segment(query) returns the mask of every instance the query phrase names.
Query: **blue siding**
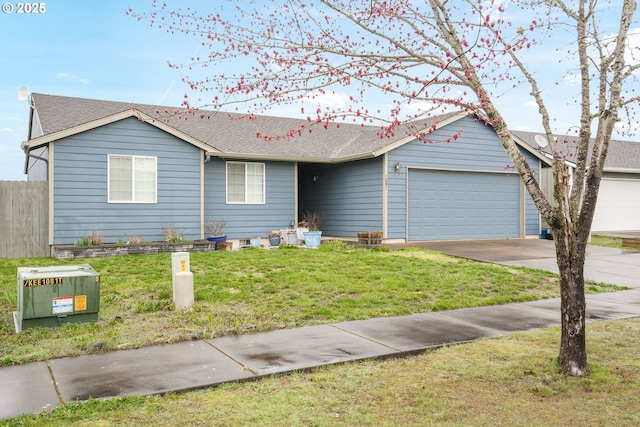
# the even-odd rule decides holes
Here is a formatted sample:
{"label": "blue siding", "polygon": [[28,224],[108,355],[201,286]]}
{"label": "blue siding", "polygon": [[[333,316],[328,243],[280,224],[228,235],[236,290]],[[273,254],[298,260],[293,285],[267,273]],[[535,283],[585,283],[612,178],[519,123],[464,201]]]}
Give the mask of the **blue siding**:
{"label": "blue siding", "polygon": [[[324,235],[339,237],[356,237],[357,231],[383,230],[382,220],[383,170],[383,158],[377,158],[341,164],[317,164],[300,166],[300,212],[315,210],[324,214],[325,218],[322,230]],[[314,176],[318,177],[318,181],[313,181]]]}
{"label": "blue siding", "polygon": [[[535,204],[526,188],[524,189],[525,195],[525,235],[539,235],[541,230],[540,217],[539,213]],[[536,178],[540,185],[540,161],[530,153],[523,150],[521,150],[530,166],[536,171]]]}
{"label": "blue siding", "polygon": [[[407,167],[450,170],[483,171],[500,173],[505,172],[505,168],[512,163],[493,129],[482,122],[466,117],[440,129],[427,136],[428,141],[414,140],[388,153],[388,237],[405,239],[407,227]],[[526,199],[527,218],[526,227],[527,233],[537,226],[537,213],[529,215],[531,203],[528,195]],[[531,155],[526,154],[531,166],[536,170],[538,164]],[[402,167],[400,173],[395,173],[395,166],[398,161]],[[458,139],[454,140],[453,135],[459,133]]]}
{"label": "blue siding", "polygon": [[[125,239],[125,235],[136,236],[149,241],[163,241],[162,226],[171,226],[182,230],[185,239],[200,239],[200,178],[201,150],[135,118],[129,118],[124,120],[66,138],[54,143],[54,216],[54,244],[73,244],[80,238],[88,235],[94,230],[103,234],[105,242],[114,242]],[[120,203],[107,203],[107,163],[109,154],[148,156],[157,157],[157,204]]]}
{"label": "blue siding", "polygon": [[[259,162],[265,164],[265,189],[266,195],[265,204],[226,204],[226,162],[218,158],[212,158],[205,165],[205,221],[211,221],[217,218],[224,218],[226,222],[225,232],[229,238],[249,238],[257,236],[266,238],[271,230],[291,227],[295,217],[295,164],[288,162]],[[250,162],[255,162],[255,160],[246,160]]]}

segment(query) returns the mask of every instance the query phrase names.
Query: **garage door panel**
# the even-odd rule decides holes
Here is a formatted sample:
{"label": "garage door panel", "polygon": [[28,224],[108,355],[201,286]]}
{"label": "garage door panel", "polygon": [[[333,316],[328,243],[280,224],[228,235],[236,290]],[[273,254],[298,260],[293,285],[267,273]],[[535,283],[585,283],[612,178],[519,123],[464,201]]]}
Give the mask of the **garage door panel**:
{"label": "garage door panel", "polygon": [[484,238],[507,238],[520,236],[520,185],[518,176],[505,174],[427,170],[410,170],[409,177],[408,206],[409,240],[454,240]]}
{"label": "garage door panel", "polygon": [[592,232],[605,231],[633,231],[640,230],[640,180],[603,178],[601,182],[592,228]]}

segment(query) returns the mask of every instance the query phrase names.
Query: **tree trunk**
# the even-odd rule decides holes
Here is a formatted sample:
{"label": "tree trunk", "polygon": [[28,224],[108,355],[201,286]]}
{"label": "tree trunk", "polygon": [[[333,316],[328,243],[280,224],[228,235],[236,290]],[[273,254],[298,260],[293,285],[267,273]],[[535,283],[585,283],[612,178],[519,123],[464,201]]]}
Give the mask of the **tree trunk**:
{"label": "tree trunk", "polygon": [[585,319],[586,305],[584,293],[584,266],[586,250],[586,243],[579,243],[570,231],[556,230],[554,234],[561,286],[561,314],[562,318],[561,327],[561,341],[559,357],[559,363],[565,374],[572,376],[584,376],[588,375]]}

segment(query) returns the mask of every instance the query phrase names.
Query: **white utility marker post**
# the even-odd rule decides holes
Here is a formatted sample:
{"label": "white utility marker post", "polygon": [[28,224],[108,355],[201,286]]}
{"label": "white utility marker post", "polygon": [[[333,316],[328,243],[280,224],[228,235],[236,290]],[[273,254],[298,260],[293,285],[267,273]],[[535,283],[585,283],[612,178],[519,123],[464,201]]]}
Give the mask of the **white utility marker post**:
{"label": "white utility marker post", "polygon": [[172,273],[173,295],[173,300],[176,310],[188,309],[194,302],[194,294],[193,275],[190,270],[189,253],[187,252],[176,252],[172,254]]}

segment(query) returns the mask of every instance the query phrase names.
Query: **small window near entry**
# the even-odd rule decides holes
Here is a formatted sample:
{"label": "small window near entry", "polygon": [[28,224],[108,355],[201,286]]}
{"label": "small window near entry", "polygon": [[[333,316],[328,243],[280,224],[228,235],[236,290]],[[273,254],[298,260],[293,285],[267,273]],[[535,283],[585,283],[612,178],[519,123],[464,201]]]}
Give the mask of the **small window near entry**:
{"label": "small window near entry", "polygon": [[108,203],[157,203],[157,161],[156,157],[108,155]]}
{"label": "small window near entry", "polygon": [[226,199],[229,204],[265,204],[265,165],[261,163],[231,162],[227,162],[227,167],[226,174],[227,178]]}

